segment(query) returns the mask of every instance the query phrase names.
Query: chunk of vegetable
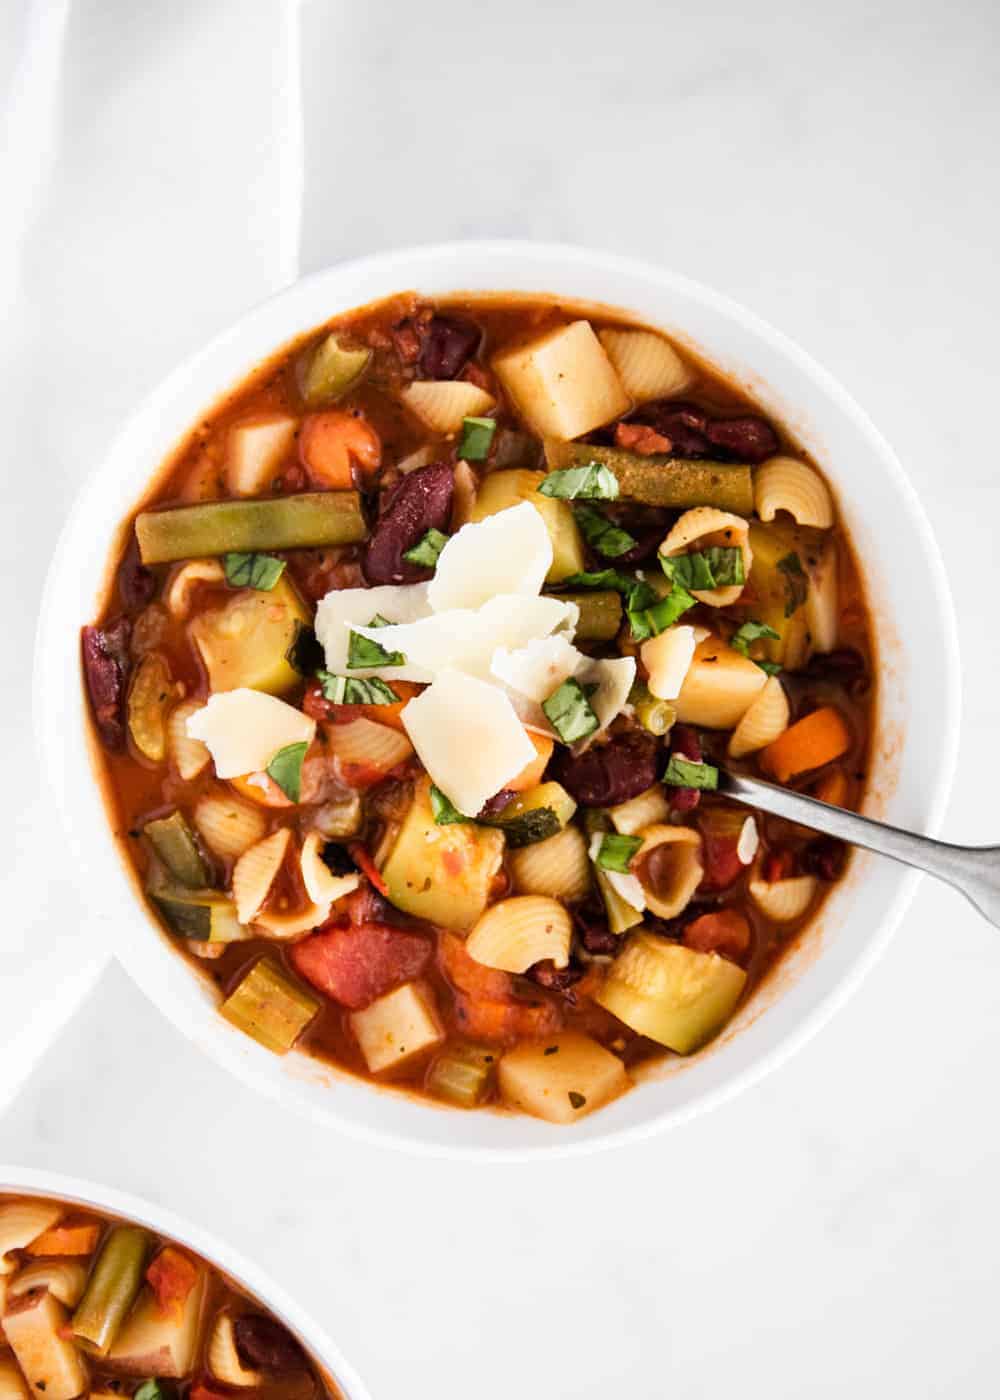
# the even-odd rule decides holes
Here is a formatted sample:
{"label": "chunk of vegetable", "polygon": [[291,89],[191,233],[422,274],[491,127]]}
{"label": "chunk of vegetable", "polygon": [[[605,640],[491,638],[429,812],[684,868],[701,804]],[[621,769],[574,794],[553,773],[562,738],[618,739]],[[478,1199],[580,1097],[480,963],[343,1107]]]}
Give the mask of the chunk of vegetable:
{"label": "chunk of vegetable", "polygon": [[202,612],[191,622],[189,630],[208,672],[212,692],[225,692],[245,688],[279,694],[297,684],[300,677],[287,658],[300,626],[310,622],[307,609],[290,583],[282,577],[271,591],[241,590],[219,608]]}
{"label": "chunk of vegetable", "polygon": [[185,886],[193,889],[204,888],[211,883],[210,873],[198,847],[194,834],[184,816],[178,809],[167,817],[147,822],[143,828],[143,834],[171,876]]}
{"label": "chunk of vegetable", "polygon": [[148,892],[171,929],[180,936],[199,941],[222,943],[237,941],[248,937],[248,932],[238,921],[235,904],[225,895],[215,890],[198,890],[154,884]]}
{"label": "chunk of vegetable", "polygon": [[6,1309],[2,1322],[3,1332],[34,1395],[44,1396],[46,1400],[72,1400],[87,1388],[87,1371],[80,1352],[65,1335],[68,1312],[52,1293],[40,1290],[29,1294]]}
{"label": "chunk of vegetable", "polygon": [[319,1011],[320,1003],[302,987],[284,974],[270,958],[263,957],[253,965],[220,1008],[221,1014],[232,1024],[275,1053],[283,1054],[289,1050]]}
{"label": "chunk of vegetable", "polygon": [[139,1226],[115,1226],[107,1236],[90,1276],[85,1293],[72,1318],[72,1334],[82,1349],[96,1356],[106,1356],[138,1294],[142,1281],[145,1262],[152,1243],[151,1236]]}
{"label": "chunk of vegetable", "polygon": [[546,526],[552,546],[552,560],[545,581],[551,584],[585,569],[585,558],[581,536],[571,506],[567,502],[540,495],[537,488],[545,478],[545,472],[520,469],[493,471],[481,484],[469,520],[478,522],[526,500],[538,512]]}
{"label": "chunk of vegetable", "polygon": [[498,1058],[495,1051],[487,1046],[460,1043],[449,1045],[443,1053],[436,1058],[427,1076],[426,1085],[429,1092],[459,1107],[470,1108],[481,1102],[488,1092],[495,1073]]}
{"label": "chunk of vegetable", "polygon": [[749,541],[753,556],[749,579],[749,587],[754,599],[752,606],[752,618],[777,632],[777,638],[765,637],[755,646],[762,658],[790,670],[800,669],[806,662],[810,651],[809,614],[804,602],[808,602],[809,578],[804,570],[801,576],[801,594],[792,586],[796,582],[782,565],[791,558],[802,562],[819,547],[819,537],[785,522],[767,524],[751,521]]}
{"label": "chunk of vegetable", "polygon": [[820,767],[842,756],[850,748],[851,736],[848,727],[840,712],[832,706],[825,706],[810,713],[788,728],[761,753],[761,765],[781,783],[786,783],[792,778]]}
{"label": "chunk of vegetable", "polygon": [[350,1026],[358,1042],[369,1070],[373,1074],[397,1068],[441,1042],[444,1036],[430,990],[421,983],[411,982],[380,998],[367,1008],[353,1013],[349,1017]]}
{"label": "chunk of vegetable", "polygon": [[520,794],[491,819],[491,823],[504,831],[509,848],[515,849],[549,838],[567,825],[575,813],[577,804],[561,784],[551,781],[538,785]]}
{"label": "chunk of vegetable", "polygon": [[154,1291],[148,1286],[142,1290],[134,1308],[110,1350],[108,1361],[113,1368],[134,1375],[180,1378],[192,1369],[198,1349],[201,1318],[209,1271],[199,1266],[197,1280],[180,1307],[163,1312]]}
{"label": "chunk of vegetable", "polygon": [[199,1268],[189,1256],[174,1246],[168,1245],[160,1250],[147,1269],[145,1277],[155,1297],[160,1310],[164,1312],[177,1311],[181,1308],[198,1282]]}
{"label": "chunk of vegetable", "polygon": [[30,1392],[20,1369],[11,1355],[0,1355],[0,1400],[31,1400]]}
{"label": "chunk of vegetable", "polygon": [[151,652],[143,657],[136,670],[128,693],[127,710],[129,731],[136,748],[147,758],[156,763],[162,762],[166,755],[166,714],[176,697],[167,661],[158,652]]}
{"label": "chunk of vegetable", "polygon": [[337,332],[330,332],[300,364],[300,385],[303,399],[311,407],[336,401],[357,383],[366,370],[371,360],[371,351],[366,348],[350,348],[341,344]]}
{"label": "chunk of vegetable", "polygon": [[136,518],[135,529],[143,564],[150,564],[232,552],[250,552],[319,547],[356,543],[367,538],[368,532],[357,491],[323,491],[244,501],[223,500],[143,513]]}
{"label": "chunk of vegetable", "polygon": [[101,1233],[101,1225],[95,1221],[77,1221],[73,1223],[65,1223],[54,1226],[43,1232],[28,1246],[27,1253],[33,1257],[60,1256],[86,1256],[93,1252]]}
{"label": "chunk of vegetable", "polygon": [[560,470],[596,461],[608,467],[617,479],[620,498],[658,507],[685,509],[700,506],[711,506],[745,516],[752,514],[754,504],[751,468],[747,465],[677,458],[661,455],[642,456],[620,448],[594,444],[546,442],[546,454],[549,470]]}
{"label": "chunk of vegetable", "polygon": [[616,636],[622,622],[622,606],[620,594],[615,591],[560,592],[560,599],[578,606],[579,614],[575,635],[577,640],[590,641],[608,641]]}
{"label": "chunk of vegetable", "polygon": [[608,357],[589,322],[579,320],[549,331],[530,343],[501,352],[492,361],[493,370],[527,422],[539,435],[564,440],[579,437],[625,413],[631,404]]}
{"label": "chunk of vegetable", "polygon": [[13,1252],[24,1248],[58,1221],[64,1213],[64,1208],[56,1203],[32,1199],[21,1199],[0,1204],[0,1280],[15,1270],[18,1264]]}
{"label": "chunk of vegetable", "polygon": [[282,459],[290,449],[294,440],[297,423],[296,419],[286,414],[275,413],[244,420],[233,425],[228,437],[225,473],[227,487],[234,495],[250,497],[259,495],[268,487]]}
{"label": "chunk of vegetable", "polygon": [[520,1044],[503,1055],[499,1068],[499,1085],[503,1099],[509,1106],[557,1124],[568,1124],[603,1106],[628,1088],[630,1081],[621,1060],[588,1036],[575,1032],[562,1032],[540,1040]]}

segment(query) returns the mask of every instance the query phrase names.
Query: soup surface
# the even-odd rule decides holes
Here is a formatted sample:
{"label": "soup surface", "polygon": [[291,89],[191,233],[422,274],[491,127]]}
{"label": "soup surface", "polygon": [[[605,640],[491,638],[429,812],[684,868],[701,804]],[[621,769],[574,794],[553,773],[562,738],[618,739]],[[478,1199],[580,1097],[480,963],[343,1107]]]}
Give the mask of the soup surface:
{"label": "soup surface", "polygon": [[487,297],[432,303],[409,294],[342,316],[279,352],[196,425],[128,525],[102,616],[83,632],[83,665],[114,823],[156,914],[189,962],[216,985],[222,1015],[278,1054],[296,1045],[349,1070],[465,1107],[494,1103],[569,1123],[627,1089],[639,1060],[698,1052],[721,1029],[811,917],[846,861],[841,845],[726,802],[716,791],[721,763],[852,807],[862,792],[871,717],[871,637],[858,576],[830,488],[816,465],[739,391],[655,331],[551,300]]}
{"label": "soup surface", "polygon": [[7,1400],[136,1397],[140,1400],[219,1400],[248,1390],[261,1400],[334,1400],[340,1393],[310,1358],[297,1338],[259,1303],[201,1257],[141,1226],[58,1200],[0,1194],[0,1394]]}

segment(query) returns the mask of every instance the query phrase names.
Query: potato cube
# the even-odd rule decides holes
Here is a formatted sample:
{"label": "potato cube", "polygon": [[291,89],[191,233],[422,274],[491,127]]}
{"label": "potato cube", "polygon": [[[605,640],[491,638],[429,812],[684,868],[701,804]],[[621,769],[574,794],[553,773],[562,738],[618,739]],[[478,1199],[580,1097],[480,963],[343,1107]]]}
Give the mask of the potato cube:
{"label": "potato cube", "polygon": [[105,1364],[129,1374],[159,1377],[180,1378],[190,1371],[197,1355],[208,1275],[206,1270],[200,1269],[195,1284],[179,1309],[161,1312],[157,1299],[148,1285],[143,1288],[135,1305],[115,1339]]}
{"label": "potato cube", "polygon": [[499,1066],[499,1084],[502,1096],[510,1106],[559,1125],[573,1122],[605,1104],[625,1090],[631,1082],[621,1061],[588,1036],[574,1032],[566,1032],[543,1039],[521,1044],[503,1056]]}
{"label": "potato cube", "polygon": [[251,497],[261,494],[269,484],[279,464],[293,445],[298,420],[286,414],[268,414],[245,420],[234,425],[230,432],[227,446],[226,481],[229,490],[235,495]]}
{"label": "potato cube", "polygon": [[377,1000],[364,1010],[353,1013],[349,1018],[353,1030],[371,1073],[378,1073],[398,1066],[442,1041],[444,1037],[430,990],[420,983],[408,983]]}
{"label": "potato cube", "polygon": [[606,353],[589,322],[582,320],[552,330],[536,341],[501,353],[492,361],[494,371],[528,423],[539,435],[564,441],[576,438],[627,412],[631,404]]}
{"label": "potato cube", "polygon": [[33,1392],[45,1396],[45,1400],[72,1400],[87,1388],[87,1373],[81,1354],[65,1334],[69,1319],[67,1309],[47,1290],[38,1289],[16,1298],[3,1317],[3,1331],[18,1363]]}

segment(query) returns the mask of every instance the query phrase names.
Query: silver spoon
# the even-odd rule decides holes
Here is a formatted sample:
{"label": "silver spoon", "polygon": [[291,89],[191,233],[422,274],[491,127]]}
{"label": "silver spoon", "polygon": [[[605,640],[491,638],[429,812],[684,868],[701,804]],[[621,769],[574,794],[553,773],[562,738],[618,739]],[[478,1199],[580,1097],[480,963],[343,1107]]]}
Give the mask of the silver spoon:
{"label": "silver spoon", "polygon": [[955,845],[905,831],[770,783],[720,770],[718,792],[734,800],[811,828],[816,831],[889,857],[944,880],[965,895],[990,922],[1000,928],[1000,847],[972,847]]}

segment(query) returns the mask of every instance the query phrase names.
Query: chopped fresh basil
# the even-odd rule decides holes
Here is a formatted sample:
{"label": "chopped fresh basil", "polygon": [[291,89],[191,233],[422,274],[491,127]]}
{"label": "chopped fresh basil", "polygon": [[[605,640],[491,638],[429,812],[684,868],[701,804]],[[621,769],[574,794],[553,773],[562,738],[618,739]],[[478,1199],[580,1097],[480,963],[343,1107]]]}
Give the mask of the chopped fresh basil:
{"label": "chopped fresh basil", "polygon": [[756,640],[780,640],[780,634],[767,624],[761,623],[754,620],[744,622],[730,640],[730,646],[744,656],[749,656],[749,645]]}
{"label": "chopped fresh basil", "polygon": [[781,673],[782,667],[780,663],[775,662],[764,659],[754,659],[754,664],[756,665],[769,676],[773,676]]}
{"label": "chopped fresh basil", "polygon": [[569,677],[542,703],[542,709],[562,740],[568,744],[584,739],[599,728],[599,721],[589,702],[586,692],[575,678]]}
{"label": "chopped fresh basil", "polygon": [[497,425],[495,419],[484,417],[464,417],[458,452],[459,458],[468,461],[482,461],[487,459]]}
{"label": "chopped fresh basil", "polygon": [[578,524],[588,544],[599,553],[608,558],[617,558],[635,547],[637,542],[633,536],[610,521],[599,511],[589,506],[581,505],[575,508],[574,514]]}
{"label": "chopped fresh basil", "polygon": [[304,676],[312,676],[322,667],[325,659],[324,651],[317,638],[314,629],[309,625],[298,621],[292,642],[285,654],[285,658],[295,671]]}
{"label": "chopped fresh basil", "polygon": [[400,697],[389,684],[377,677],[362,678],[331,674],[323,669],[316,673],[325,699],[335,704],[391,705],[400,702]]}
{"label": "chopped fresh basil", "polygon": [[460,812],[443,792],[432,784],[429,792],[430,802],[435,822],[440,825],[445,824],[467,823],[469,819]]}
{"label": "chopped fresh basil", "polygon": [[712,765],[702,762],[695,762],[672,753],[662,779],[665,784],[678,787],[712,790],[717,789],[719,774],[718,769]]}
{"label": "chopped fresh basil", "polygon": [[448,536],[435,528],[430,528],[416,545],[403,553],[403,559],[418,566],[432,569],[436,568],[439,555],[448,541]]}
{"label": "chopped fresh basil", "polygon": [[643,837],[617,834],[607,834],[603,837],[596,856],[596,864],[603,869],[629,874],[629,864],[643,844]]}
{"label": "chopped fresh basil", "polygon": [[239,552],[228,552],[223,557],[223,564],[227,583],[234,587],[247,587],[262,591],[269,591],[273,589],[286,568],[286,562],[271,555]]}
{"label": "chopped fresh basil", "polygon": [[616,500],[619,495],[618,480],[607,466],[596,460],[584,465],[550,472],[537,488],[541,495],[562,499],[583,499]]}
{"label": "chopped fresh basil", "polygon": [[634,641],[642,641],[654,637],[669,627],[696,603],[696,599],[682,587],[675,583],[667,596],[650,606],[637,609],[631,606],[627,608],[629,622]]}
{"label": "chopped fresh basil", "polygon": [[585,1106],[586,1102],[586,1096],[577,1091],[569,1090],[568,1097],[572,1107],[578,1110]]}
{"label": "chopped fresh basil", "polygon": [[746,581],[742,551],[738,547],[716,546],[700,551],[668,557],[660,554],[660,563],[665,574],[677,584],[690,591],[710,591],[718,587],[741,585]]}
{"label": "chopped fresh basil", "polygon": [[151,1378],[143,1382],[134,1392],[133,1400],[170,1400],[175,1393],[174,1388],[156,1378]]}
{"label": "chopped fresh basil", "polygon": [[[389,652],[374,640],[352,630],[349,635],[347,666],[350,669],[399,666],[405,664],[406,658],[400,651]],[[369,626],[380,627],[388,624],[383,620],[373,619]]]}
{"label": "chopped fresh basil", "polygon": [[792,552],[778,561],[777,567],[784,575],[786,598],[784,614],[787,619],[805,603],[808,593],[808,577],[804,570],[797,552]]}
{"label": "chopped fresh basil", "polygon": [[308,746],[307,742],[303,741],[285,746],[277,751],[267,766],[265,771],[292,802],[298,802],[300,797],[302,765]]}
{"label": "chopped fresh basil", "polygon": [[625,599],[627,608],[631,610],[642,610],[657,602],[660,596],[649,584],[635,577],[613,569],[589,572],[580,572],[566,577],[559,582],[559,588],[589,588],[618,591]]}

